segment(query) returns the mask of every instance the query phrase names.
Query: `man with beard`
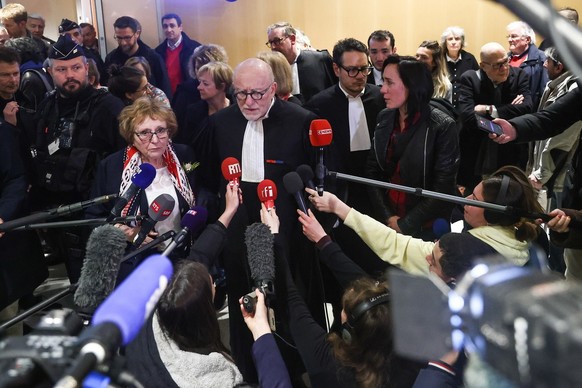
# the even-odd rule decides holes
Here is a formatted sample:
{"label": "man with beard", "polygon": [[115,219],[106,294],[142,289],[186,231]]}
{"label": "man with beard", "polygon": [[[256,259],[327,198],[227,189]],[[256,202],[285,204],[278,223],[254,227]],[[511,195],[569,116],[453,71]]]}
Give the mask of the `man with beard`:
{"label": "man with beard", "polygon": [[[80,201],[88,198],[98,161],[103,157],[123,147],[125,143],[119,134],[117,118],[123,107],[123,102],[102,89],[95,89],[89,84],[87,60],[81,47],[71,39],[69,35],[62,35],[50,50],[48,71],[52,78],[56,89],[47,95],[38,108],[35,119],[36,138],[33,151],[36,176],[33,185],[33,205],[37,210]],[[83,258],[84,240],[77,235],[65,230],[59,230],[56,241],[58,248],[53,245],[57,252],[65,258],[71,284],[78,279]]]}
{"label": "man with beard", "polygon": [[141,28],[137,20],[128,16],[122,16],[114,22],[115,39],[118,43],[118,47],[106,55],[105,64],[106,70],[113,64],[123,66],[127,60],[132,57],[144,57],[150,65],[152,78],[148,80],[151,84],[162,90],[171,99],[172,93],[165,63],[161,56],[155,51],[140,40]]}

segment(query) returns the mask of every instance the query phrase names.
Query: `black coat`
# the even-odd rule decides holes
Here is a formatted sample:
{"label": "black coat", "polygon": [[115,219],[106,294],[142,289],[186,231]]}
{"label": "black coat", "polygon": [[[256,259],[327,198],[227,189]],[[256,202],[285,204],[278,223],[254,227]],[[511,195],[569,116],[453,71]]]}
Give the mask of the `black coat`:
{"label": "black coat", "polygon": [[[477,185],[483,175],[492,173],[500,167],[506,165],[516,165],[524,169],[527,161],[527,146],[513,144],[499,145],[489,139],[487,133],[478,129],[474,109],[478,104],[494,105],[500,118],[509,119],[531,112],[533,108],[529,85],[529,78],[523,70],[510,67],[508,79],[496,88],[483,70],[465,72],[461,78],[461,84],[459,102],[459,108],[463,126],[460,134],[461,162],[458,179],[459,183],[471,189]],[[524,96],[524,103],[513,105],[512,101],[520,94]]]}
{"label": "black coat", "polygon": [[[407,131],[411,137],[399,160],[401,184],[406,186],[424,189],[452,195],[456,192],[456,177],[459,161],[459,149],[456,125],[454,120],[438,109],[430,108],[430,114],[423,114],[417,123],[413,124]],[[398,119],[397,110],[391,109],[385,109],[379,114],[371,152],[368,160],[367,175],[372,179],[384,181],[388,181],[391,177],[387,171],[387,147],[395,124]],[[406,208],[406,215],[398,220],[398,224],[403,234],[414,235],[419,233],[426,222],[439,217],[449,218],[452,208],[437,199],[407,195]],[[380,222],[385,223],[389,217],[396,214],[390,207],[385,189],[371,187],[369,190],[375,211],[375,216]]]}
{"label": "black coat", "polygon": [[312,97],[319,92],[336,84],[338,80],[333,70],[333,61],[327,50],[317,51],[303,50],[296,59],[299,82],[300,92],[298,96],[303,102],[307,102]]}
{"label": "black coat", "polygon": [[476,59],[472,54],[465,51],[464,49],[460,51],[461,58],[459,61],[455,62],[448,61],[446,62],[450,80],[452,84],[453,88],[452,102],[454,107],[458,109],[458,104],[460,84],[460,79],[462,74],[469,70],[479,70],[479,65]]}
{"label": "black coat", "polygon": [[[35,231],[8,231],[0,240],[0,310],[18,299],[24,295],[29,294],[48,277],[48,271],[45,264],[39,239]],[[28,215],[28,182],[23,164],[18,151],[16,129],[9,124],[3,122],[0,126],[0,185],[0,216],[5,222]]]}

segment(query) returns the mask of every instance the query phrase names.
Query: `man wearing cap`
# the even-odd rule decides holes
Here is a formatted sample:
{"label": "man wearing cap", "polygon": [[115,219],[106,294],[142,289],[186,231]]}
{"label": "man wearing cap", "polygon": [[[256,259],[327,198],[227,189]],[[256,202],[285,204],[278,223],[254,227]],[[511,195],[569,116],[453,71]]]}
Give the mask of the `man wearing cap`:
{"label": "man wearing cap", "polygon": [[172,94],[169,80],[165,63],[161,56],[140,40],[141,28],[137,20],[129,16],[122,16],[114,22],[115,39],[118,43],[118,47],[106,55],[105,64],[107,70],[112,63],[123,67],[128,58],[141,56],[147,60],[150,66],[152,79],[149,82],[163,91],[170,99]]}
{"label": "man wearing cap", "polygon": [[38,47],[43,60],[47,57],[47,47],[43,41],[33,36],[31,32],[27,29],[28,13],[23,5],[16,3],[10,3],[0,9],[0,22],[5,28],[11,38],[26,37],[33,38],[35,43]]}
{"label": "man wearing cap", "polygon": [[98,70],[100,74],[100,81],[105,78],[103,76],[106,72],[106,68],[104,63],[100,56],[90,49],[86,49],[84,45],[84,41],[81,27],[75,22],[65,18],[61,22],[58,29],[60,35],[69,35],[74,42],[83,47],[84,54],[87,59],[91,59],[95,61]]}
{"label": "man wearing cap", "polygon": [[[119,134],[117,118],[123,107],[123,102],[102,89],[95,89],[89,84],[87,59],[81,46],[65,34],[52,47],[49,53],[49,66],[48,71],[52,78],[56,89],[48,94],[40,104],[35,117],[36,140],[33,149],[36,178],[33,185],[33,206],[38,210],[76,202],[87,199],[98,162],[103,157],[123,147],[125,143]],[[64,257],[70,281],[74,284],[78,279],[84,253],[84,240],[75,231],[60,230],[57,242],[60,249],[58,253]]]}

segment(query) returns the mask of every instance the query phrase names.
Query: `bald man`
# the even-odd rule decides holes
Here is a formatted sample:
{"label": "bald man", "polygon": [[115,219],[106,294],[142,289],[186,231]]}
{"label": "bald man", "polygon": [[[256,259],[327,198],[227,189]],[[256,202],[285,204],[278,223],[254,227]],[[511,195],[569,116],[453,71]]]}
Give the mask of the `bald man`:
{"label": "bald man", "polygon": [[[257,195],[257,187],[262,180],[271,179],[277,187],[278,195],[275,204],[281,223],[280,235],[288,242],[295,239],[298,233],[296,206],[292,196],[286,193],[283,184],[283,176],[300,165],[310,163],[312,150],[308,136],[309,125],[316,115],[295,104],[284,101],[275,97],[277,86],[270,67],[266,62],[253,58],[244,61],[235,68],[233,82],[233,93],[236,103],[210,116],[210,131],[214,136],[212,143],[213,169],[206,179],[221,178],[220,164],[226,157],[234,157],[240,161],[242,172],[240,187],[242,191],[243,201],[228,229],[228,243],[223,253],[223,262],[226,272],[230,322],[230,337],[232,354],[246,382],[256,382],[257,378],[250,351],[253,339],[245,326],[239,309],[238,298],[251,291],[253,283],[249,275],[244,238],[246,226],[259,221],[261,204]],[[309,264],[298,264],[296,255],[291,255],[291,267],[312,268]],[[224,193],[227,180],[214,181],[214,188]]]}
{"label": "bald man", "polygon": [[490,42],[481,47],[479,70],[468,70],[460,78],[459,105],[463,125],[460,135],[461,162],[457,181],[470,193],[482,178],[495,171],[500,167],[506,165],[516,165],[524,170],[527,160],[527,146],[513,144],[501,146],[489,140],[486,133],[478,129],[475,114],[491,119],[496,118],[503,118],[507,119],[531,112],[533,108],[529,85],[529,77],[522,69],[509,66],[509,59],[505,48],[497,42]]}

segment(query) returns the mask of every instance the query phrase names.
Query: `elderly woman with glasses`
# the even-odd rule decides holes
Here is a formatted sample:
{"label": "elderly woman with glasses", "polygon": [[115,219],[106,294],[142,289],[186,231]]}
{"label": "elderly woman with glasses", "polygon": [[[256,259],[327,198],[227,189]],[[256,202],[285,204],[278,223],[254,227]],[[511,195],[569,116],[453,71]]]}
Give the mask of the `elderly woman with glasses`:
{"label": "elderly woman with glasses", "polygon": [[[156,101],[148,98],[139,98],[119,114],[120,135],[127,141],[127,147],[111,155],[102,161],[99,167],[91,194],[97,196],[114,193],[124,194],[132,184],[132,176],[140,171],[140,166],[145,163],[152,165],[156,172],[153,182],[144,189],[139,189],[120,212],[119,216],[147,215],[150,207],[156,198],[162,194],[171,196],[175,204],[170,210],[170,214],[165,220],[157,222],[153,230],[148,234],[143,243],[147,243],[157,236],[171,230],[179,231],[181,218],[195,204],[193,164],[196,160],[191,147],[172,143],[171,139],[177,129],[175,116],[172,110]],[[105,217],[110,214],[113,204],[92,206],[87,211],[87,215],[92,218]],[[140,229],[140,224],[117,224],[125,234],[129,242],[133,242]],[[140,259],[135,259],[134,265],[138,263]]]}

